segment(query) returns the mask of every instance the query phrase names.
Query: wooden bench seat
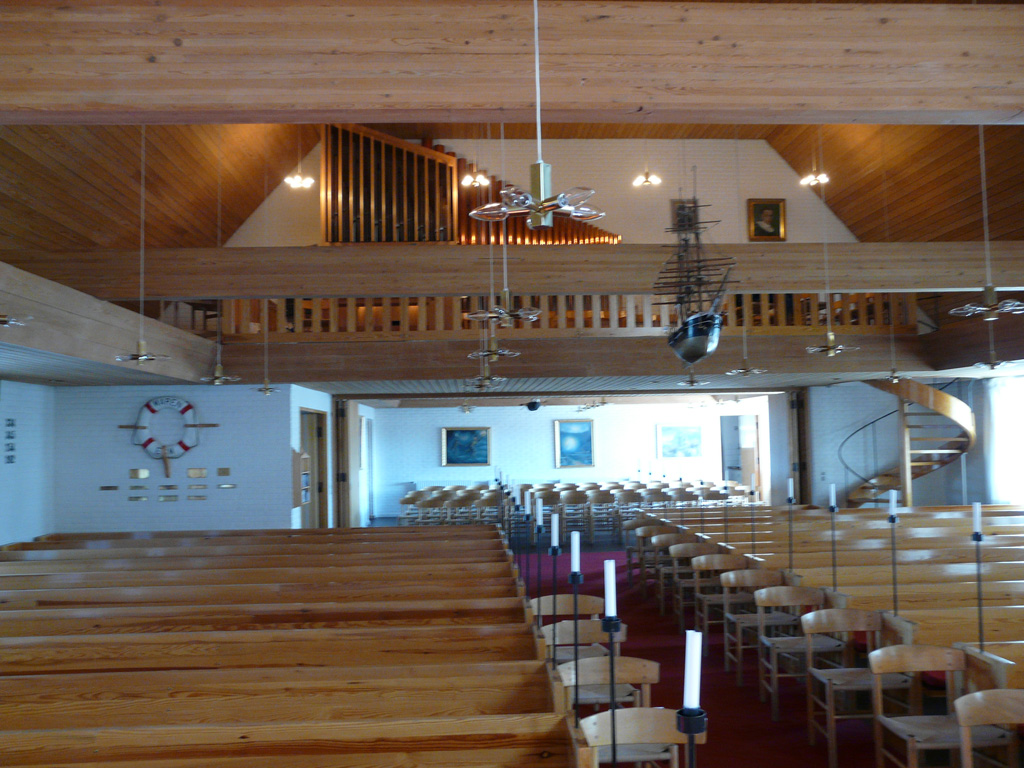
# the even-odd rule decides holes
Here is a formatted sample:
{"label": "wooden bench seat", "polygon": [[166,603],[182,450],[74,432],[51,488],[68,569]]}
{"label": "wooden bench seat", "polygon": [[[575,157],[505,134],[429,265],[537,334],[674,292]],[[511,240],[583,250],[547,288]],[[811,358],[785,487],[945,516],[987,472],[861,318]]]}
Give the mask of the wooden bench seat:
{"label": "wooden bench seat", "polygon": [[[970,607],[976,604],[977,596],[976,584],[972,581],[949,583],[898,583],[898,597],[900,610],[932,608],[937,606],[950,607]],[[830,607],[870,610],[890,610],[892,606],[892,592],[890,587],[882,585],[840,586],[839,592],[825,591]],[[989,581],[984,584],[983,592],[985,605],[1024,605],[1024,580],[1008,581]]]}
{"label": "wooden bench seat", "polygon": [[[900,566],[897,578],[901,584],[908,583],[974,582],[976,578],[976,569],[974,563],[945,563],[929,564],[913,563]],[[891,583],[891,569],[886,566],[841,566],[837,570],[839,588],[858,585],[883,585]],[[792,585],[825,587],[832,585],[833,572],[831,567],[800,568],[786,576]],[[982,579],[987,580],[1016,580],[1024,573],[1024,569],[1019,562],[989,562],[982,564]]]}
{"label": "wooden bench seat", "polygon": [[52,675],[0,678],[0,720],[3,730],[97,728],[116,723],[120,727],[129,727],[199,723],[245,723],[445,717],[553,712],[548,673],[542,661],[515,661],[486,664],[447,664],[412,666],[188,670]]}
{"label": "wooden bench seat", "polygon": [[[884,635],[888,643],[909,643],[949,646],[959,642],[978,642],[977,608],[971,607],[907,610],[900,609],[899,615],[886,614],[884,618],[885,629]],[[990,642],[1015,641],[1024,640],[1024,605],[985,607],[983,615],[986,645]]]}
{"label": "wooden bench seat", "polygon": [[196,725],[50,730],[0,731],[0,764],[7,766],[56,766],[83,765],[92,768],[248,768],[438,768],[484,768],[566,768],[575,764],[565,718],[558,713],[491,716],[334,722],[319,721],[247,725]]}
{"label": "wooden bench seat", "polygon": [[156,606],[149,605],[83,608],[9,610],[0,613],[0,637],[19,637],[84,634],[223,631],[233,630],[339,628],[401,626],[426,626],[515,624],[524,622],[524,606],[520,597],[425,600],[408,598],[419,593],[413,590],[392,601],[311,603]]}
{"label": "wooden bench seat", "polygon": [[321,536],[340,537],[367,540],[379,540],[392,539],[396,536],[411,540],[489,538],[497,536],[496,527],[485,525],[472,526],[416,528],[402,526],[382,526],[371,528],[310,528],[174,530],[147,531],[57,532],[37,536],[32,541],[62,541],[108,539],[159,539],[249,537],[280,536],[316,538]]}
{"label": "wooden bench seat", "polygon": [[335,666],[341,661],[349,665],[452,663],[456,659],[471,662],[535,659],[538,653],[534,637],[525,623],[518,625],[455,627],[403,627],[400,632],[388,628],[257,630],[88,635],[0,638],[0,675],[169,669],[210,669],[230,667]]}
{"label": "wooden bench seat", "polygon": [[[973,547],[961,546],[942,549],[914,548],[901,548],[896,551],[896,561],[901,569],[903,565],[919,563],[975,563],[975,552]],[[837,548],[836,560],[839,567],[852,566],[891,565],[892,555],[888,549],[869,550],[846,550]],[[982,562],[1024,562],[1024,547],[1000,547],[989,546],[981,548]],[[830,550],[794,552],[794,570],[816,567],[831,567],[831,555]],[[786,568],[788,564],[788,552],[763,553],[758,547],[757,558],[764,568]]]}
{"label": "wooden bench seat", "polygon": [[186,605],[256,603],[307,603],[353,601],[384,601],[408,599],[408,588],[414,588],[416,595],[426,599],[444,599],[461,589],[472,589],[473,596],[479,598],[516,596],[517,589],[511,576],[489,578],[475,578],[423,584],[414,578],[405,580],[381,578],[365,581],[350,581],[343,583],[250,584],[195,585],[181,586],[93,587],[0,591],[0,618],[6,609],[91,607],[137,605]]}
{"label": "wooden bench seat", "polygon": [[507,559],[499,562],[449,562],[441,556],[434,560],[406,565],[400,561],[367,565],[346,565],[342,563],[327,567],[158,570],[134,569],[127,571],[80,572],[33,574],[0,574],[0,592],[19,590],[94,587],[123,587],[174,585],[309,583],[342,583],[378,578],[382,580],[397,579],[415,580],[423,584],[512,576],[511,564]]}

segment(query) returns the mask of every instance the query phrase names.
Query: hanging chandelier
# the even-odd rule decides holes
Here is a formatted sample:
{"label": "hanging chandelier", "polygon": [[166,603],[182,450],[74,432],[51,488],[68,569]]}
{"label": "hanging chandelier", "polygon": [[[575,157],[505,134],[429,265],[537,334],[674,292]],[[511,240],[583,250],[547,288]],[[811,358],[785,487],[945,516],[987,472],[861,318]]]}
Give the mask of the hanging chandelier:
{"label": "hanging chandelier", "polygon": [[269,323],[268,300],[263,298],[261,307],[262,313],[261,319],[263,327],[263,380],[262,385],[255,390],[266,396],[268,396],[279,391],[278,388],[271,386],[269,379]]}
{"label": "hanging chandelier", "polygon": [[31,316],[25,317],[22,319],[15,318],[5,313],[0,313],[0,328],[20,326],[24,326],[33,319]]}
{"label": "hanging chandelier", "polygon": [[284,178],[284,182],[292,189],[308,189],[312,187],[315,182],[314,178],[304,175],[302,171],[301,132],[301,126],[297,126],[296,134],[297,162],[297,170],[295,174]]}
{"label": "hanging chandelier", "polygon": [[490,373],[490,367],[488,361],[481,359],[480,374],[464,382],[465,388],[469,390],[481,392],[490,390],[503,384],[508,380],[505,377],[495,376]]}
{"label": "hanging chandelier", "polygon": [[114,359],[119,362],[135,362],[140,365],[157,360],[169,359],[169,355],[149,353],[144,337],[145,240],[146,188],[146,126],[142,125],[140,131],[140,194],[139,257],[139,335],[136,352],[117,355]]}
{"label": "hanging chandelier", "polygon": [[751,367],[748,362],[747,349],[747,326],[744,324],[742,328],[742,367],[726,371],[726,375],[731,376],[741,376],[746,377],[754,375],[758,375],[766,373],[767,369]]}
{"label": "hanging chandelier", "polygon": [[982,295],[982,303],[973,302],[949,310],[950,315],[965,317],[981,316],[984,321],[996,321],[1000,313],[1013,314],[1024,314],[1024,303],[1012,299],[998,300],[996,287],[993,283],[989,227],[987,168],[985,150],[984,126],[978,125],[980,174],[986,282]]}
{"label": "hanging chandelier", "polygon": [[527,225],[530,229],[549,228],[553,226],[553,214],[565,215],[576,221],[593,221],[604,217],[605,213],[597,208],[587,205],[587,201],[595,194],[595,190],[585,187],[574,187],[562,193],[551,194],[551,166],[543,161],[542,148],[538,1],[533,0],[533,27],[537,162],[530,166],[530,192],[511,185],[501,190],[498,201],[480,206],[470,211],[469,216],[480,221],[504,222],[511,217],[528,216]]}

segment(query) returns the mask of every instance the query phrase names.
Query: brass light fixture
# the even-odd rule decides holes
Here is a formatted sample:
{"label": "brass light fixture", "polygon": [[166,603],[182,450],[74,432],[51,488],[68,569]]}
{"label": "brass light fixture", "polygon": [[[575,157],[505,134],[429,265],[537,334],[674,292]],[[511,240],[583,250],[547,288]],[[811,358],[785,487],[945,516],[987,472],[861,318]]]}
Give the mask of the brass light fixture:
{"label": "brass light fixture", "polygon": [[25,326],[27,322],[32,320],[33,318],[29,316],[19,319],[11,316],[5,313],[0,313],[0,328],[20,326]]}
{"label": "brass light fixture", "polygon": [[114,359],[119,362],[135,362],[140,365],[156,360],[169,359],[169,355],[149,353],[144,337],[145,240],[146,186],[146,126],[142,124],[140,132],[140,198],[139,255],[139,335],[136,352],[117,355]]}
{"label": "brass light fixture", "polygon": [[262,314],[261,318],[263,327],[263,379],[262,386],[255,389],[262,394],[268,396],[279,391],[279,389],[270,385],[269,380],[269,322],[268,299],[263,299],[261,308]]}
{"label": "brass light fixture", "polygon": [[766,373],[767,369],[751,367],[748,362],[747,347],[747,327],[745,323],[742,327],[742,355],[743,363],[741,367],[725,372],[729,376],[741,376],[746,377],[754,375],[758,375]]}
{"label": "brass light fixture", "polygon": [[291,189],[310,189],[315,183],[314,177],[303,175],[302,168],[301,137],[301,126],[296,126],[297,169],[296,174],[285,177],[284,181]]}

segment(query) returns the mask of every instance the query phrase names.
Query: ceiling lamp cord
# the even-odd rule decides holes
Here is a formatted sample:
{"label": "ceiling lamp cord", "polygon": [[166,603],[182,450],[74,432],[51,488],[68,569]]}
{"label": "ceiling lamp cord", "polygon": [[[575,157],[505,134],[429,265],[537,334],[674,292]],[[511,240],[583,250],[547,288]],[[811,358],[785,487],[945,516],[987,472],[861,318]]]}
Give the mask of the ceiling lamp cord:
{"label": "ceiling lamp cord", "polygon": [[650,165],[649,148],[647,132],[644,130],[647,118],[651,113],[649,112],[644,115],[641,128],[643,136],[644,171],[633,180],[632,185],[639,188],[661,185],[662,179],[656,174],[650,172]]}
{"label": "ceiling lamp cord", "polygon": [[985,149],[984,126],[978,125],[980,174],[985,272],[985,284],[981,303],[973,302],[949,310],[950,315],[968,317],[979,315],[986,321],[996,321],[1000,313],[1015,314],[1024,314],[1024,302],[1011,299],[998,300],[997,290],[993,283],[991,257],[988,201],[987,168]]}
{"label": "ceiling lamp cord", "polygon": [[[812,354],[823,353],[829,357],[833,357],[845,351],[853,351],[860,348],[837,344],[832,327],[833,299],[831,289],[829,252],[829,243],[827,229],[827,204],[824,183],[828,181],[828,176],[823,173],[818,176],[825,176],[824,181],[818,181],[821,190],[820,209],[820,214],[822,237],[825,286],[826,324],[826,344],[806,347],[806,351]],[[818,152],[822,168],[824,168],[822,126],[818,125]]]}
{"label": "ceiling lamp cord", "polygon": [[[885,239],[886,244],[891,241],[889,212],[888,204],[889,188],[887,173],[887,159],[885,137],[885,126],[880,126],[879,136],[880,146],[880,155],[882,162],[882,178],[883,212]],[[897,383],[902,379],[897,371],[896,358],[895,337],[896,309],[895,294],[890,291],[887,295],[889,311],[889,340],[891,369],[889,375],[885,378],[892,383]]]}
{"label": "ceiling lamp cord", "polygon": [[296,129],[297,171],[294,175],[285,177],[284,182],[293,189],[309,189],[314,185],[315,181],[312,177],[303,175],[302,168],[301,135],[302,126],[297,124]]}
{"label": "ceiling lamp cord", "polygon": [[152,361],[162,359],[168,359],[169,355],[148,353],[144,336],[145,258],[146,193],[146,127],[143,123],[140,129],[140,195],[139,238],[139,333],[136,352],[116,356],[115,360],[119,362],[135,362],[140,365]]}

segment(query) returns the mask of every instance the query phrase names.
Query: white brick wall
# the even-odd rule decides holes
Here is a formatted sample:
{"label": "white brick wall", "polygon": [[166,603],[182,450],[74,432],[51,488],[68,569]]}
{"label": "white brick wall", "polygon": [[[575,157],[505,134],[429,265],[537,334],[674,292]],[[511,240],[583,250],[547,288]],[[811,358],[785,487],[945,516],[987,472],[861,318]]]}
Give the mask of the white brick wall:
{"label": "white brick wall", "polygon": [[[53,530],[72,531],[290,527],[291,518],[290,398],[287,390],[267,398],[248,386],[180,386],[148,387],[96,387],[62,388],[56,392],[56,509],[60,511]],[[199,445],[178,459],[171,460],[171,478],[165,478],[161,461],[150,458],[140,447],[131,444],[131,430],[117,429],[120,424],[134,424],[140,407],[152,397],[175,394],[194,404],[201,422],[220,424],[218,428],[202,429]],[[148,480],[131,480],[129,470],[142,467],[151,471]],[[209,475],[202,480],[186,477],[187,468],[205,468]],[[178,501],[157,502],[159,495],[177,495]],[[216,488],[221,482],[238,486],[232,490]],[[230,469],[230,476],[217,476],[221,467]],[[146,501],[128,501],[129,496],[146,496]],[[160,490],[159,485],[177,485],[175,490]],[[117,491],[101,491],[100,486],[117,486]],[[187,496],[206,496],[206,500],[188,500]],[[206,485],[205,490],[187,486]],[[131,485],[145,486],[133,491]]]}
{"label": "white brick wall", "polygon": [[49,531],[52,527],[54,458],[53,454],[54,420],[54,389],[50,387],[0,380],[0,451],[0,544],[26,540]]}

